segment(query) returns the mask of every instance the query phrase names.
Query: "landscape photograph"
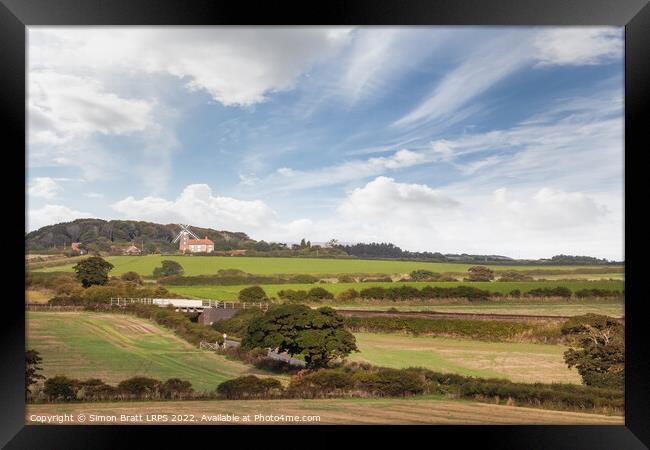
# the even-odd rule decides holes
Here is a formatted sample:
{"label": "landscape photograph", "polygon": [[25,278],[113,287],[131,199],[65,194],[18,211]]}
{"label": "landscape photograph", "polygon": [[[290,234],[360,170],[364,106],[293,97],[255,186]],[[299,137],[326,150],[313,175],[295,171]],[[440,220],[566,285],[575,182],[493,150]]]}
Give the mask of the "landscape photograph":
{"label": "landscape photograph", "polygon": [[25,269],[25,423],[31,425],[517,425],[624,425],[625,418],[624,91],[624,29],[620,27],[405,26],[311,27],[64,27],[30,26],[27,30],[27,112]]}

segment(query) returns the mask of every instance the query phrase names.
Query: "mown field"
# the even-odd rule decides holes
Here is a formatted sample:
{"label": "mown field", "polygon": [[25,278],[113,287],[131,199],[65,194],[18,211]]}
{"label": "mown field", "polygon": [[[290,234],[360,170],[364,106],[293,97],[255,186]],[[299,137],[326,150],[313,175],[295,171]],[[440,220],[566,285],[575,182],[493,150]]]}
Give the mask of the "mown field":
{"label": "mown field", "polygon": [[[120,415],[144,415],[167,414],[170,419],[172,414],[193,415],[195,420],[192,424],[231,424],[233,422],[201,420],[203,415],[210,416],[224,415],[251,416],[250,424],[444,424],[545,424],[549,425],[590,424],[624,425],[624,417],[537,409],[454,400],[446,400],[439,397],[428,396],[409,398],[327,399],[323,400],[258,400],[228,401],[224,400],[110,403],[88,403],[27,405],[26,422],[34,425],[36,416],[63,414],[73,414],[74,421],[65,424],[79,424],[78,415],[84,414],[84,424],[101,424],[101,422],[90,422],[90,415],[116,416],[118,420]],[[319,421],[300,422],[292,421],[257,421],[255,415],[294,416],[319,416]],[[188,424],[182,422],[164,424]],[[123,424],[134,422],[115,422]]]}
{"label": "mown field", "polygon": [[200,350],[150,321],[126,315],[79,312],[28,312],[27,317],[27,347],[35,349],[41,353],[45,376],[65,375],[76,379],[100,378],[112,385],[133,376],[145,376],[163,380],[174,377],[189,380],[196,390],[213,390],[223,381],[248,373],[260,374],[260,371],[237,361],[232,361],[213,353]]}
{"label": "mown field", "polygon": [[336,309],[387,310],[394,307],[399,311],[436,311],[440,312],[513,314],[528,315],[571,316],[593,313],[615,317],[624,317],[624,300],[603,301],[597,300],[587,302],[583,301],[522,301],[516,302],[512,301],[457,304],[446,304],[442,302],[438,304],[395,303],[391,302],[375,304],[369,302],[350,304],[331,304]]}
{"label": "mown field", "polygon": [[[185,275],[215,274],[220,269],[236,269],[255,274],[316,274],[361,273],[393,274],[406,273],[419,269],[424,269],[436,272],[465,272],[475,264],[435,263],[408,261],[397,261],[346,259],[286,258],[198,256],[171,256],[147,255],[145,256],[116,256],[104,258],[116,266],[110,273],[116,276],[128,271],[134,271],[144,276],[151,276],[155,267],[160,266],[162,260],[173,260],[178,262],[184,267]],[[517,266],[487,265],[497,271],[510,270],[532,270],[536,269],[569,270],[581,268],[594,268],[594,266]],[[65,265],[46,267],[35,270],[52,271],[72,271],[73,263]],[[602,274],[592,275],[595,278],[621,277],[614,269],[611,274]],[[619,270],[621,266],[610,266]]]}
{"label": "mown field", "polygon": [[352,354],[349,359],[353,361],[366,362],[375,365],[394,368],[423,367],[436,371],[488,378],[503,378],[518,382],[570,383],[581,384],[581,378],[576,370],[567,368],[562,356],[567,347],[559,345],[520,343],[497,343],[472,340],[422,336],[418,337],[395,334],[373,333],[355,333],[360,352]]}
{"label": "mown field", "polygon": [[[563,286],[569,288],[574,292],[581,289],[602,289],[623,291],[624,287],[624,281],[615,281],[602,280],[598,281],[535,281],[511,282],[395,282],[334,283],[320,284],[267,284],[261,286],[270,297],[277,297],[278,291],[290,289],[297,290],[308,290],[314,287],[319,286],[335,294],[351,288],[359,290],[375,286],[386,288],[405,285],[413,286],[420,289],[426,286],[454,287],[459,286],[470,286],[502,294],[507,294],[513,290],[517,289],[524,293],[532,289],[543,287],[554,287]],[[213,285],[180,286],[166,285],[169,290],[180,294],[198,298],[233,300],[237,299],[239,291],[249,285],[235,285],[229,286]]]}

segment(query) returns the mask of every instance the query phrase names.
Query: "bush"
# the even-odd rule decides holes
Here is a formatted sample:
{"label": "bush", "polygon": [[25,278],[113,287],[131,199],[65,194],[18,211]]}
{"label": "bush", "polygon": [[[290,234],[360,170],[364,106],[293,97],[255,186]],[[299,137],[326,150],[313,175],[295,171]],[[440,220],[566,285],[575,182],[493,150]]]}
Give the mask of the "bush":
{"label": "bush", "polygon": [[499,277],[497,281],[503,282],[514,281],[530,281],[534,279],[532,276],[525,274],[520,271],[510,270],[508,271],[504,271],[499,273]]}
{"label": "bush", "polygon": [[121,275],[120,279],[123,281],[127,282],[131,282],[140,285],[144,284],[142,279],[138,273],[133,271],[128,271]]}
{"label": "bush", "polygon": [[527,296],[534,297],[556,297],[571,298],[572,292],[569,288],[565,287],[559,287],[549,288],[543,287],[545,288],[538,288],[530,290],[526,293]]}
{"label": "bush", "polygon": [[269,300],[264,290],[259,286],[253,286],[242,289],[239,293],[238,299],[243,302],[265,302]]}
{"label": "bush", "polygon": [[259,378],[253,375],[248,375],[223,382],[215,389],[220,397],[227,399],[244,399],[267,398],[273,396],[277,396],[283,392],[283,387],[279,380],[272,378]]}
{"label": "bush", "polygon": [[427,270],[415,270],[410,273],[411,280],[416,281],[438,281],[441,276],[440,274]]}
{"label": "bush", "polygon": [[585,298],[594,297],[598,298],[607,297],[619,297],[623,295],[620,291],[615,290],[597,289],[585,289],[579,290],[574,293],[577,298]]}
{"label": "bush", "polygon": [[340,292],[336,295],[336,299],[342,301],[346,301],[353,300],[359,297],[359,293],[356,289],[351,288]]}
{"label": "bush", "polygon": [[161,267],[156,267],[153,272],[153,276],[157,278],[175,276],[179,276],[183,274],[184,270],[182,266],[177,262],[172,260],[163,260],[161,263]]}
{"label": "bush", "polygon": [[289,289],[285,290],[278,291],[278,297],[289,302],[294,303],[303,303],[307,302],[308,295],[307,291],[301,290],[296,290]]}
{"label": "bush", "polygon": [[321,301],[327,299],[333,299],[334,297],[332,293],[323,288],[319,287],[314,287],[308,291],[308,297],[310,301]]}

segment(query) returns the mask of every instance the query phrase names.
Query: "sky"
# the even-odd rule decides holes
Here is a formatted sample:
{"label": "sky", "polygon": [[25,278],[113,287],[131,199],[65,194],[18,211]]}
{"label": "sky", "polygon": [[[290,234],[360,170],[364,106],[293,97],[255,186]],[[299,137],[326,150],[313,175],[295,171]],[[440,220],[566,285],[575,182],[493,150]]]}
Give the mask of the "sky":
{"label": "sky", "polygon": [[79,218],[128,219],[175,223],[248,233],[253,239],[294,243],[304,237],[314,242],[391,242],[407,250],[502,255],[518,258],[542,258],[562,253],[623,260],[623,107],[624,45],[622,28],[578,27],[28,27],[27,230]]}

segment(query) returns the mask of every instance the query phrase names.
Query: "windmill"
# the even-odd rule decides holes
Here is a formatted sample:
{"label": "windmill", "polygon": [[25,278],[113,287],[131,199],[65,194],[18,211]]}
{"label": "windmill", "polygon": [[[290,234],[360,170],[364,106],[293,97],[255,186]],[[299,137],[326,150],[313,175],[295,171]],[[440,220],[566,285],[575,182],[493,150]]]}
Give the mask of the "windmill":
{"label": "windmill", "polygon": [[187,248],[188,235],[195,239],[199,239],[189,228],[189,224],[179,224],[181,230],[177,236],[176,236],[172,242],[173,243],[180,241],[179,247],[180,251],[185,251]]}

